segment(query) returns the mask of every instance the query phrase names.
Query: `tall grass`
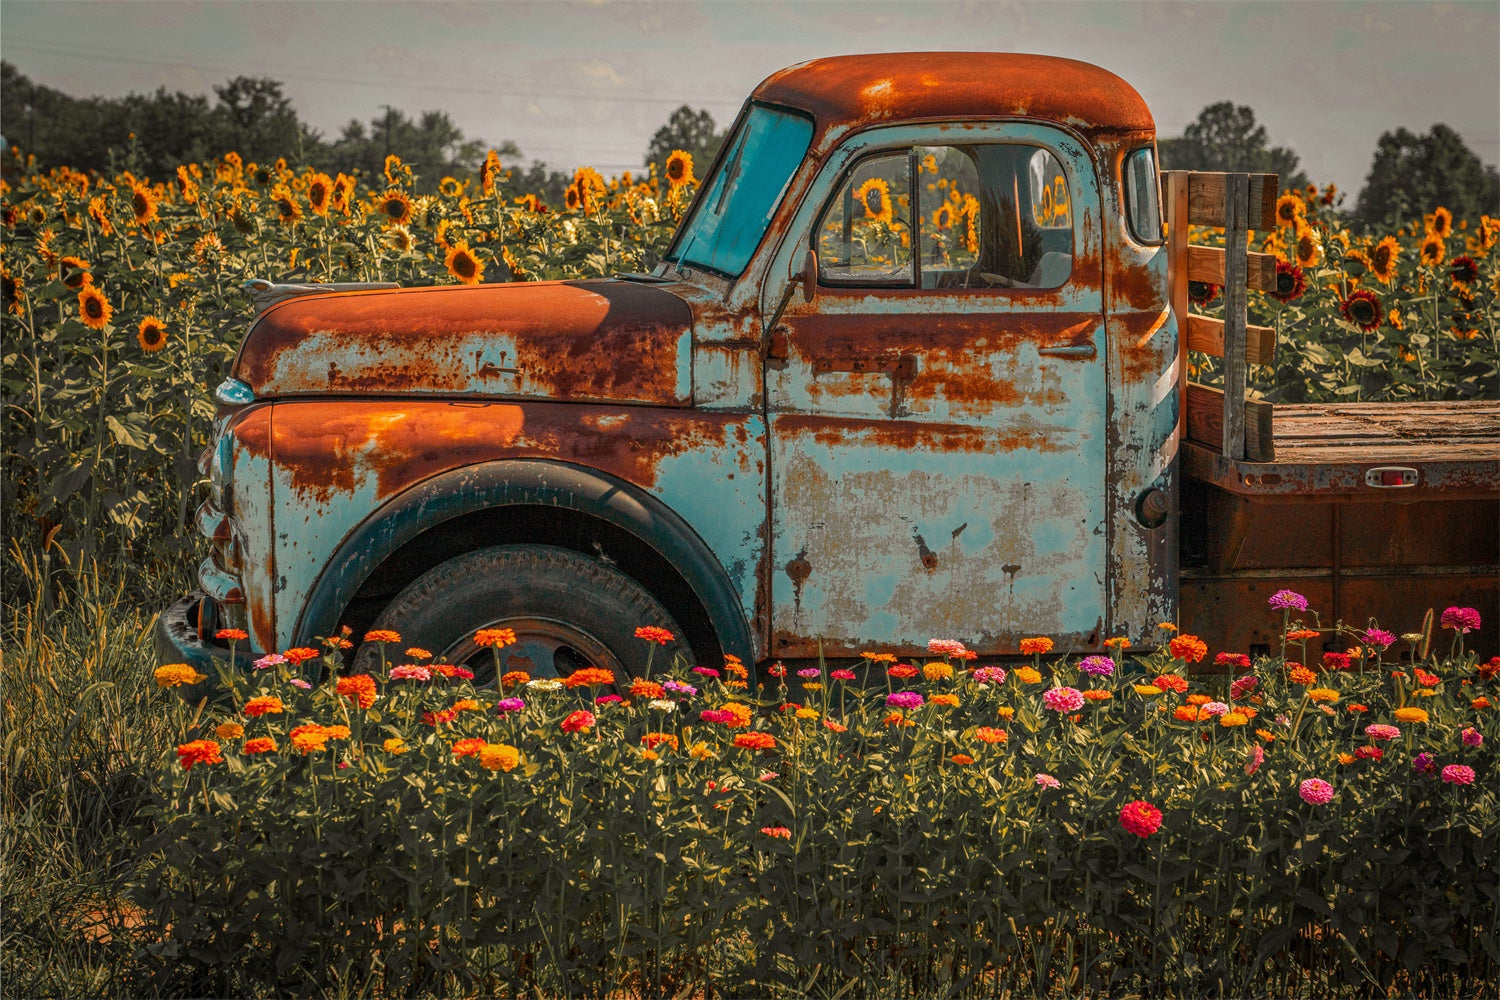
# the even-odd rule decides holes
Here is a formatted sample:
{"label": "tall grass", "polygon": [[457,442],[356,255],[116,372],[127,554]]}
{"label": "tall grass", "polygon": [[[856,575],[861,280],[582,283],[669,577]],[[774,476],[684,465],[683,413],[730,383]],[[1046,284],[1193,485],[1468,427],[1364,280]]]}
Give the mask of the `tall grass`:
{"label": "tall grass", "polygon": [[128,833],[154,770],[173,741],[185,707],[155,688],[148,668],[154,615],[142,609],[156,603],[125,598],[127,589],[166,596],[185,582],[170,572],[153,579],[128,581],[109,565],[63,566],[13,544],[3,558],[7,587],[0,658],[4,708],[0,708],[0,910],[5,914],[0,940],[0,981],[7,996],[79,996],[138,991],[132,983],[135,946],[130,933],[135,914],[118,898],[117,883],[138,860],[137,845]]}

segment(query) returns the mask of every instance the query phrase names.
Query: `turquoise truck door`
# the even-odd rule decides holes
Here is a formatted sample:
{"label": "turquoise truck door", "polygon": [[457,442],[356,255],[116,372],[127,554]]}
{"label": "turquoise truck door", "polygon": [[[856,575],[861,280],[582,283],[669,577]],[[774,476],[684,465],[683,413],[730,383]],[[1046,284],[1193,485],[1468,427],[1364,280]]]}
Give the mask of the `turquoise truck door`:
{"label": "turquoise truck door", "polygon": [[772,656],[851,655],[867,649],[909,651],[929,637],[958,638],[983,653],[1014,652],[1021,636],[1051,635],[1061,647],[1096,645],[1104,628],[1106,583],[1105,444],[1106,403],[1102,307],[1099,185],[1085,144],[1064,130],[1029,124],[881,128],[854,137],[831,157],[794,221],[781,261],[817,253],[817,290],[811,303],[796,295],[770,340],[766,379],[771,485],[771,648]]}

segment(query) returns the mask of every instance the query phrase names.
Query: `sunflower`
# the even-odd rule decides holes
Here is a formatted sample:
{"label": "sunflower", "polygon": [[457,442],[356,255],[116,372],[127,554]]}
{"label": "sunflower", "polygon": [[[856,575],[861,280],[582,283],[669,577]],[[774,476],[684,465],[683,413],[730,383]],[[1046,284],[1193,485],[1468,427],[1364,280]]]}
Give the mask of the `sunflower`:
{"label": "sunflower", "polygon": [[1495,219],[1485,215],[1481,215],[1481,220],[1476,232],[1477,242],[1477,249],[1483,252],[1487,252],[1493,248],[1500,239],[1500,219]]}
{"label": "sunflower", "polygon": [[390,227],[386,235],[386,243],[392,249],[402,254],[408,253],[413,249],[415,242],[413,235],[406,226],[398,225]]}
{"label": "sunflower", "polygon": [[379,211],[388,223],[395,225],[404,225],[411,221],[413,211],[412,204],[406,193],[398,188],[390,188],[379,201]]}
{"label": "sunflower", "polygon": [[167,342],[167,332],[164,323],[157,317],[153,315],[148,315],[140,321],[137,334],[137,340],[141,348],[147,352],[154,353],[163,349]]}
{"label": "sunflower", "polygon": [[1362,250],[1354,249],[1346,252],[1343,259],[1343,267],[1347,275],[1356,280],[1368,272],[1370,268],[1369,256]]}
{"label": "sunflower", "polygon": [[687,184],[696,183],[696,179],[693,174],[693,160],[691,154],[681,149],[674,149],[667,158],[665,166],[665,175],[673,190]]}
{"label": "sunflower", "polygon": [[250,168],[251,177],[254,184],[259,187],[266,187],[271,184],[273,177],[271,170],[268,168],[252,164]]}
{"label": "sunflower", "polygon": [[581,206],[582,200],[582,196],[576,184],[570,184],[565,192],[565,205],[568,210],[576,210]]}
{"label": "sunflower", "polygon": [[158,217],[158,202],[150,189],[141,184],[137,183],[132,185],[132,207],[136,223],[143,225],[154,220]]}
{"label": "sunflower", "polygon": [[0,298],[6,310],[13,315],[23,315],[25,310],[24,286],[21,280],[6,269],[0,266]]}
{"label": "sunflower", "polygon": [[45,207],[38,203],[33,203],[28,210],[27,215],[28,221],[34,226],[39,226],[45,223],[48,217]]}
{"label": "sunflower", "polygon": [[215,233],[207,233],[194,242],[192,249],[193,254],[198,263],[205,268],[216,267],[224,250],[223,244]]}
{"label": "sunflower", "polygon": [[500,171],[500,161],[498,152],[492,149],[488,151],[480,170],[480,176],[482,191],[487,196],[493,196],[496,184]]}
{"label": "sunflower", "polygon": [[1446,239],[1452,232],[1453,222],[1451,213],[1447,208],[1439,206],[1430,216],[1423,216],[1427,233]]}
{"label": "sunflower", "polygon": [[112,316],[112,308],[102,292],[95,286],[91,284],[83,287],[78,296],[80,316],[85,325],[93,329],[103,329]]}
{"label": "sunflower", "polygon": [[1279,227],[1296,227],[1299,222],[1305,219],[1306,205],[1302,198],[1294,193],[1288,192],[1280,197],[1276,204],[1276,216]]}
{"label": "sunflower", "polygon": [[88,262],[80,258],[71,256],[63,256],[58,263],[62,280],[67,287],[75,291],[92,283],[91,266]]}
{"label": "sunflower", "polygon": [[[579,200],[579,207],[585,211],[592,211],[599,207],[608,187],[603,178],[595,169],[588,167],[580,167],[575,172],[574,185],[577,189]],[[689,181],[683,183],[691,182],[693,178],[689,177]]]}
{"label": "sunflower", "polygon": [[1192,303],[1202,306],[1207,306],[1222,293],[1220,285],[1199,281],[1189,281],[1189,298]]}
{"label": "sunflower", "polygon": [[1397,330],[1405,330],[1405,321],[1404,316],[1399,308],[1393,308],[1388,312],[1387,321],[1390,326]]}
{"label": "sunflower", "polygon": [[1332,206],[1338,195],[1338,190],[1336,184],[1330,182],[1322,193],[1320,200],[1323,205],[1328,206]]}
{"label": "sunflower", "polygon": [[533,194],[526,194],[515,198],[514,202],[526,211],[534,214],[542,212],[542,205],[537,195]]}
{"label": "sunflower", "polygon": [[1297,263],[1304,268],[1312,267],[1318,260],[1322,249],[1316,230],[1309,226],[1300,226],[1297,233],[1296,254]]}
{"label": "sunflower", "polygon": [[199,196],[199,188],[186,165],[178,165],[176,173],[176,177],[179,193],[186,204],[196,204]]}
{"label": "sunflower", "polygon": [[935,210],[931,216],[931,220],[934,227],[940,230],[946,230],[950,229],[954,220],[954,215],[952,207],[945,203]]}
{"label": "sunflower", "polygon": [[[1466,255],[1461,255],[1454,258],[1450,263],[1450,277],[1454,283],[1467,287],[1478,279],[1478,264],[1474,259]],[[65,262],[69,258],[64,258]]]}
{"label": "sunflower", "polygon": [[1276,287],[1269,293],[1275,298],[1284,303],[1288,303],[1300,297],[1306,291],[1306,282],[1305,275],[1301,267],[1278,258],[1276,262]]}
{"label": "sunflower", "polygon": [[873,177],[868,179],[855,190],[853,198],[864,207],[865,218],[888,224],[892,223],[893,211],[887,182],[883,178]]}
{"label": "sunflower", "polygon": [[276,210],[278,221],[285,226],[291,226],[300,220],[303,215],[302,211],[290,189],[282,185],[278,185],[273,191],[271,197]]}
{"label": "sunflower", "polygon": [[464,240],[460,240],[453,243],[446,256],[445,263],[450,274],[464,284],[475,285],[483,281],[483,265]]}
{"label": "sunflower", "polygon": [[1380,327],[1383,317],[1383,309],[1378,297],[1372,292],[1366,289],[1356,289],[1341,304],[1340,311],[1344,318],[1364,332],[1372,331]]}
{"label": "sunflower", "polygon": [[450,198],[455,198],[459,196],[463,193],[463,184],[455,178],[451,176],[445,176],[439,183],[439,189],[443,196]]}
{"label": "sunflower", "polygon": [[352,178],[339,171],[332,185],[329,208],[347,214],[356,188],[356,181]]}
{"label": "sunflower", "polygon": [[965,225],[965,248],[969,254],[979,254],[979,237],[977,223],[980,207],[978,199],[974,195],[964,194],[960,211]]}
{"label": "sunflower", "polygon": [[1399,242],[1393,236],[1386,236],[1369,251],[1369,267],[1373,276],[1383,284],[1390,285],[1395,278],[1396,266],[1401,250]]}
{"label": "sunflower", "polygon": [[319,216],[327,216],[333,194],[334,182],[326,173],[319,172],[312,175],[308,182],[307,195],[309,206],[313,213]]}
{"label": "sunflower", "polygon": [[1422,264],[1434,268],[1442,264],[1446,257],[1446,248],[1444,240],[1441,236],[1430,231],[1422,242],[1419,253],[1419,258]]}
{"label": "sunflower", "polygon": [[397,175],[405,172],[404,166],[398,154],[390,153],[385,156],[383,171],[388,183],[395,184],[397,179]]}

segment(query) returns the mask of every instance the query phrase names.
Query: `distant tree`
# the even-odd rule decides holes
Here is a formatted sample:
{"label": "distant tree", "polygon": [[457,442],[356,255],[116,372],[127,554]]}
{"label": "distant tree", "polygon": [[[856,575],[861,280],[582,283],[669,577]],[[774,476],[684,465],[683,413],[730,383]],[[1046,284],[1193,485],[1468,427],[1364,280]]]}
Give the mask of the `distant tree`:
{"label": "distant tree", "polygon": [[1455,131],[1439,122],[1425,135],[1416,135],[1403,128],[1380,135],[1369,172],[1355,208],[1355,220],[1366,226],[1376,226],[1391,220],[1408,220],[1440,206],[1448,207],[1454,218],[1476,221],[1482,213],[1500,217],[1500,174],[1493,165],[1484,165]]}
{"label": "distant tree", "polygon": [[[328,167],[351,173],[357,170],[371,184],[382,174],[386,157],[393,153],[412,168],[418,178],[418,190],[434,191],[443,177],[450,176],[460,179],[476,174],[489,148],[482,140],[467,138],[445,111],[426,111],[413,120],[398,108],[386,107],[383,115],[370,119],[368,126],[356,119],[349,120],[338,137],[320,156]],[[495,148],[502,157],[517,158],[521,152],[513,142],[507,140]]]}
{"label": "distant tree", "polygon": [[219,100],[213,112],[214,127],[210,145],[214,147],[212,156],[234,149],[246,161],[266,163],[284,156],[290,163],[304,161],[308,153],[318,145],[318,136],[301,122],[289,99],[282,94],[282,83],[271,79],[241,76],[213,89]]}
{"label": "distant tree", "polygon": [[1252,108],[1225,101],[1206,106],[1194,122],[1187,126],[1180,138],[1158,139],[1158,148],[1162,169],[1271,173],[1278,174],[1281,188],[1304,188],[1309,179],[1300,169],[1298,156],[1286,147],[1267,147],[1268,135],[1264,126],[1257,125]]}
{"label": "distant tree", "polygon": [[527,169],[516,168],[507,186],[518,195],[533,194],[543,201],[558,209],[565,204],[565,191],[572,182],[573,175],[551,169],[542,162],[533,160]]}
{"label": "distant tree", "polygon": [[651,140],[644,161],[648,168],[654,164],[660,176],[664,170],[666,160],[674,150],[680,149],[692,155],[695,172],[701,177],[726,137],[725,133],[717,130],[715,121],[707,110],[695,110],[685,104],[673,112],[665,125],[656,131]]}

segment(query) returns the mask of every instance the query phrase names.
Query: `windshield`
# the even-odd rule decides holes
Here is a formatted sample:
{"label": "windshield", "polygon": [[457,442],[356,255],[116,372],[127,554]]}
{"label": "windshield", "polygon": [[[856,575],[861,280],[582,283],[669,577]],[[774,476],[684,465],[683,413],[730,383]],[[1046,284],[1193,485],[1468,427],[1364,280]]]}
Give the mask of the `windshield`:
{"label": "windshield", "polygon": [[803,161],[812,136],[813,122],[799,115],[754,104],[732,138],[715,174],[707,180],[690,216],[685,221],[667,258],[680,264],[698,266],[732,277],[741,274],[765,231],[791,176]]}

